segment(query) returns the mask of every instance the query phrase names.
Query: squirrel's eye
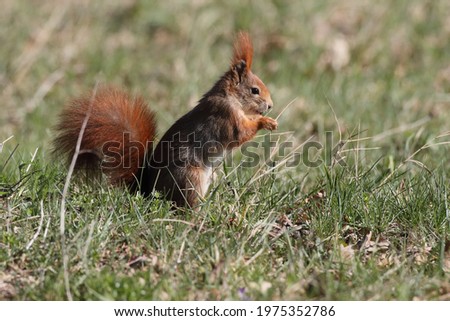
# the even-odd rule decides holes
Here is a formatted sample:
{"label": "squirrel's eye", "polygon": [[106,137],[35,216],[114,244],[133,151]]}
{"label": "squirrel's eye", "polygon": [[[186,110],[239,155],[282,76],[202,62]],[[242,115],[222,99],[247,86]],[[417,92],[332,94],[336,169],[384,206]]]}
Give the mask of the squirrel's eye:
{"label": "squirrel's eye", "polygon": [[251,93],[255,95],[258,95],[260,93],[259,88],[255,87],[252,87],[251,89]]}

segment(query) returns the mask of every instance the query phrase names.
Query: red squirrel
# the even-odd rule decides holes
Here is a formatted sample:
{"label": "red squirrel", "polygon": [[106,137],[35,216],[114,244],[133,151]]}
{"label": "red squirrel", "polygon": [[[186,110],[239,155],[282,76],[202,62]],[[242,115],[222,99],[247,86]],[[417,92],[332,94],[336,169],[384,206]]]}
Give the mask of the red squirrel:
{"label": "red squirrel", "polygon": [[229,151],[252,139],[260,129],[273,130],[277,128],[276,120],[262,115],[273,106],[269,91],[265,85],[251,70],[253,54],[253,47],[249,35],[241,31],[237,36],[230,68],[200,100],[196,106],[172,125],[162,137],[153,150],[153,142],[155,138],[156,126],[154,113],[148,109],[147,104],[139,97],[132,97],[120,90],[109,88],[103,88],[92,94],[72,101],[61,113],[56,129],[56,137],[53,143],[55,153],[65,156],[70,161],[74,155],[79,134],[86,118],[87,122],[81,139],[80,152],[78,156],[76,169],[88,168],[104,172],[113,186],[123,184],[140,191],[145,197],[155,190],[161,193],[176,206],[181,207],[188,206],[195,207],[200,199],[204,197],[210,184],[215,163]]}

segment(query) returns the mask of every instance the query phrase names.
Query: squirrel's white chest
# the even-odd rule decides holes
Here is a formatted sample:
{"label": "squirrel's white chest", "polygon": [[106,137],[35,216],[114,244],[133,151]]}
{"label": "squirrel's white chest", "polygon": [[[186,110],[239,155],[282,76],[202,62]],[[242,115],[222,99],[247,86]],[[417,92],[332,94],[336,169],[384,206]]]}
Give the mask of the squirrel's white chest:
{"label": "squirrel's white chest", "polygon": [[208,166],[203,169],[200,179],[200,190],[198,191],[201,196],[203,197],[205,196],[212,181],[213,177],[213,168]]}

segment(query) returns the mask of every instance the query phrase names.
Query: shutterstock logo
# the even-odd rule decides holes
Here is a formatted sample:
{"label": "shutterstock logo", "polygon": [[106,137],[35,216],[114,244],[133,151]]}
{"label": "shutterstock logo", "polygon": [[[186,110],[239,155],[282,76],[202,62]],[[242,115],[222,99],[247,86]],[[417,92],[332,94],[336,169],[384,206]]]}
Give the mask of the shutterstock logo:
{"label": "shutterstock logo", "polygon": [[[130,168],[132,164],[131,159],[147,159],[139,165],[144,166],[147,161],[152,167],[161,168],[169,166],[183,167],[190,166],[202,166],[215,167],[225,160],[228,165],[236,166],[237,165],[247,168],[257,167],[263,163],[281,163],[288,168],[303,166],[311,168],[319,167],[324,164],[328,166],[337,165],[344,167],[348,166],[341,154],[345,142],[340,141],[335,142],[332,131],[324,133],[322,141],[316,140],[311,138],[299,145],[290,140],[280,141],[280,135],[268,134],[263,136],[261,141],[248,141],[239,148],[234,148],[239,145],[239,141],[232,141],[226,144],[213,140],[205,140],[204,137],[199,138],[193,133],[186,135],[176,134],[169,140],[160,141],[157,148],[153,151],[154,142],[147,142],[146,146],[140,142],[132,140],[130,133],[124,133],[122,141],[110,141],[105,143],[102,148],[103,159],[102,166],[109,169],[118,168]],[[151,156],[146,156],[147,152]]]}
{"label": "shutterstock logo", "polygon": [[277,162],[283,162],[286,168],[296,167],[301,165],[306,167],[313,168],[318,167],[324,164],[329,166],[338,164],[343,167],[348,166],[340,154],[344,142],[333,143],[333,132],[325,132],[325,144],[317,140],[310,139],[301,144],[296,146],[293,141],[288,140],[280,142],[279,136],[269,134],[264,136],[262,142],[253,141],[245,143],[239,150],[243,157],[240,165],[247,168],[257,167],[262,162],[270,163]]}

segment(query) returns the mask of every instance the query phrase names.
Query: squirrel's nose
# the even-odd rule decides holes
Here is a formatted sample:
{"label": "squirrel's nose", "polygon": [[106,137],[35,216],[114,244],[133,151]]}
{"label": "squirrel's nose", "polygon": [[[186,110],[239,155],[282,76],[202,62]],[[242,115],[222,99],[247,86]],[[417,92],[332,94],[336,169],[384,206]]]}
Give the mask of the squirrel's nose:
{"label": "squirrel's nose", "polygon": [[270,97],[270,95],[266,101],[267,107],[269,111],[273,106],[273,103]]}

